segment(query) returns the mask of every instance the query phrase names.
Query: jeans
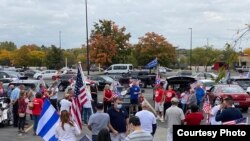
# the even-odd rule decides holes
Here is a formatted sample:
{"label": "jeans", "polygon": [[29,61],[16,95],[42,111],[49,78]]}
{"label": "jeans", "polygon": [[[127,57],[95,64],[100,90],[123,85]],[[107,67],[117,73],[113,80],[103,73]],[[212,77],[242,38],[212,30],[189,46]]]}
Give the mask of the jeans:
{"label": "jeans", "polygon": [[33,115],[34,123],[33,129],[36,134],[36,131],[39,119],[39,115]]}
{"label": "jeans", "polygon": [[97,141],[97,135],[92,135],[92,141]]}
{"label": "jeans", "polygon": [[83,112],[84,122],[85,124],[89,124],[88,123],[89,118],[92,113],[92,112],[91,108],[83,108]]}
{"label": "jeans", "polygon": [[19,117],[19,121],[18,128],[20,130],[24,130],[25,121],[25,117]]}
{"label": "jeans", "polygon": [[170,107],[171,107],[171,102],[165,102],[164,105],[164,109],[163,114],[164,112],[164,119],[165,117],[166,110]]}

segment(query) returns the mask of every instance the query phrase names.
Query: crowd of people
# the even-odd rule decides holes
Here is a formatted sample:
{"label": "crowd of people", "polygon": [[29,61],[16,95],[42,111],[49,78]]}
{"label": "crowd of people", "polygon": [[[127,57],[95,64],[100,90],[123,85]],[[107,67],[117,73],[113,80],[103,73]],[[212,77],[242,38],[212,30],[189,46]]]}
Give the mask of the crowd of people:
{"label": "crowd of people", "polygon": [[[153,111],[148,102],[143,100],[143,96],[140,88],[137,82],[133,81],[131,85],[128,89],[128,93],[130,94],[130,107],[123,107],[123,98],[119,96],[114,97],[114,92],[109,85],[106,85],[103,91],[103,100],[98,103],[98,89],[96,84],[92,82],[86,86],[87,101],[82,108],[82,120],[84,125],[86,125],[92,134],[92,141],[153,141],[157,127],[157,119],[167,125],[167,141],[172,141],[173,129],[173,125],[200,125],[204,118],[204,114],[202,110],[203,103],[209,95],[207,95],[204,89],[198,84],[194,87],[191,86],[187,88],[182,92],[176,92],[172,86],[168,86],[168,90],[164,90],[162,83],[156,85],[155,93],[155,108]],[[57,110],[60,116],[60,122],[56,128],[56,137],[61,141],[76,141],[76,135],[80,135],[81,131],[77,126],[70,118],[71,100],[74,94],[74,87],[68,87],[62,100],[58,100],[58,92],[57,81],[55,81],[47,90],[44,85],[40,85],[39,89],[33,86],[27,90],[24,85],[16,86],[10,85],[7,91],[7,96],[10,100],[10,105],[12,112],[11,121],[14,127],[17,127],[19,133],[25,133],[24,127],[27,123],[26,119],[29,116],[34,123],[33,126],[34,135],[36,135],[36,130],[40,114],[41,114],[43,102],[45,99],[49,99],[54,108]],[[241,112],[233,106],[233,101],[232,97],[228,96],[225,98],[218,97],[213,104],[209,113],[209,120],[208,124],[213,125],[219,125],[225,122],[237,119],[242,118]],[[2,96],[3,91],[0,83],[0,96]]]}

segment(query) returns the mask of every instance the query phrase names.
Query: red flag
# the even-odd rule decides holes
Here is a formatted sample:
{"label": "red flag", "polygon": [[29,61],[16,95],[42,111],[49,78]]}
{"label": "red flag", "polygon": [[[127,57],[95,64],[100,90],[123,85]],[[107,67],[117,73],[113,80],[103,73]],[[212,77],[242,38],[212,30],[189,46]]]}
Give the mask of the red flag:
{"label": "red flag", "polygon": [[85,85],[86,86],[83,82],[82,76],[80,68],[78,68],[77,78],[76,79],[76,83],[75,87],[74,96],[72,100],[71,114],[72,118],[76,123],[79,127],[81,129],[82,129],[82,125],[81,112],[83,106],[87,101],[86,89]]}

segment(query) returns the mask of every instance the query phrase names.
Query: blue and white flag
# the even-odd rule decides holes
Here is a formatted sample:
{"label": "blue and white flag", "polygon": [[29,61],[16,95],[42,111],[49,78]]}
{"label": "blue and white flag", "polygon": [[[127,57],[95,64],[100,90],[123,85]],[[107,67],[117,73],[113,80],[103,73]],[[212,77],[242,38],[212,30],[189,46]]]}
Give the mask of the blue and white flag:
{"label": "blue and white flag", "polygon": [[36,129],[36,134],[41,137],[46,141],[55,141],[59,140],[55,137],[56,126],[58,125],[59,120],[59,116],[56,110],[51,104],[48,99],[45,99],[42,110],[38,123],[37,130]]}
{"label": "blue and white flag", "polygon": [[150,62],[146,65],[146,68],[152,68],[157,66],[158,65],[158,61],[156,57],[155,59]]}

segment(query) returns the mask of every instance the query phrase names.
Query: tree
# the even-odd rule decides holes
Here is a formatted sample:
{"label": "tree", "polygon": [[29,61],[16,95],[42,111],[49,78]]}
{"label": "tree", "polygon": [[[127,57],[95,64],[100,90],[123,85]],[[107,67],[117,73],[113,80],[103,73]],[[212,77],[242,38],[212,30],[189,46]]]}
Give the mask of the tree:
{"label": "tree", "polygon": [[12,54],[14,54],[10,51],[3,49],[4,50],[0,50],[0,65],[9,66],[11,65],[12,58]]}
{"label": "tree", "polygon": [[110,36],[103,36],[99,34],[97,35],[91,39],[91,43],[90,44],[91,48],[90,53],[90,60],[96,64],[100,64],[106,66],[107,66],[112,63],[112,58],[116,55],[117,51],[116,48],[115,43],[111,38]]}
{"label": "tree", "polygon": [[68,66],[71,66],[77,63],[76,60],[77,55],[76,57],[73,52],[71,50],[67,50],[63,52],[63,56],[64,60],[65,61],[67,57],[67,62]]}
{"label": "tree", "polygon": [[41,66],[45,65],[45,61],[46,53],[42,51],[34,50],[32,52],[31,50],[28,54],[29,58],[29,66]]}
{"label": "tree", "polygon": [[[111,41],[113,46],[114,44],[114,50],[112,46],[112,51],[115,51],[110,54],[118,53],[117,54],[117,55],[111,57],[111,62],[109,62],[103,63],[108,65],[112,63],[124,63],[127,61],[128,57],[131,53],[130,47],[129,43],[130,33],[125,33],[126,29],[127,28],[123,27],[119,28],[113,21],[109,20],[99,20],[99,23],[95,23],[94,28],[92,31],[91,37],[90,44],[92,44],[93,39],[99,37],[97,36],[102,36],[103,38],[101,39],[108,39],[110,43]],[[104,55],[100,55],[98,56],[102,56]],[[96,62],[95,59],[94,62]],[[92,60],[93,62],[93,57]],[[92,49],[91,51],[93,51]],[[101,51],[100,53],[102,53]]]}
{"label": "tree", "polygon": [[14,44],[16,43],[6,41],[4,42],[0,42],[0,50],[2,50],[13,51],[17,49],[16,45]]}
{"label": "tree", "polygon": [[139,38],[139,41],[135,48],[135,56],[138,62],[138,65],[144,66],[155,58],[157,57],[160,64],[164,66],[168,66],[174,63],[176,59],[175,50],[175,49],[172,44],[169,43],[166,39],[166,38],[161,35],[157,34],[153,32],[148,32],[150,33],[147,33],[142,37]]}
{"label": "tree", "polygon": [[213,48],[213,46],[205,46],[201,47],[198,47],[192,50],[192,64],[198,66],[203,66],[205,67],[205,71],[207,71],[207,66],[209,66],[213,64],[217,59],[221,53],[221,51],[217,49]]}
{"label": "tree", "polygon": [[57,46],[52,45],[49,49],[46,56],[46,63],[48,68],[51,69],[58,69],[62,68],[64,64],[63,57],[63,51],[59,48],[55,47]]}
{"label": "tree", "polygon": [[245,48],[243,51],[243,53],[249,55],[250,57],[250,48]]}

